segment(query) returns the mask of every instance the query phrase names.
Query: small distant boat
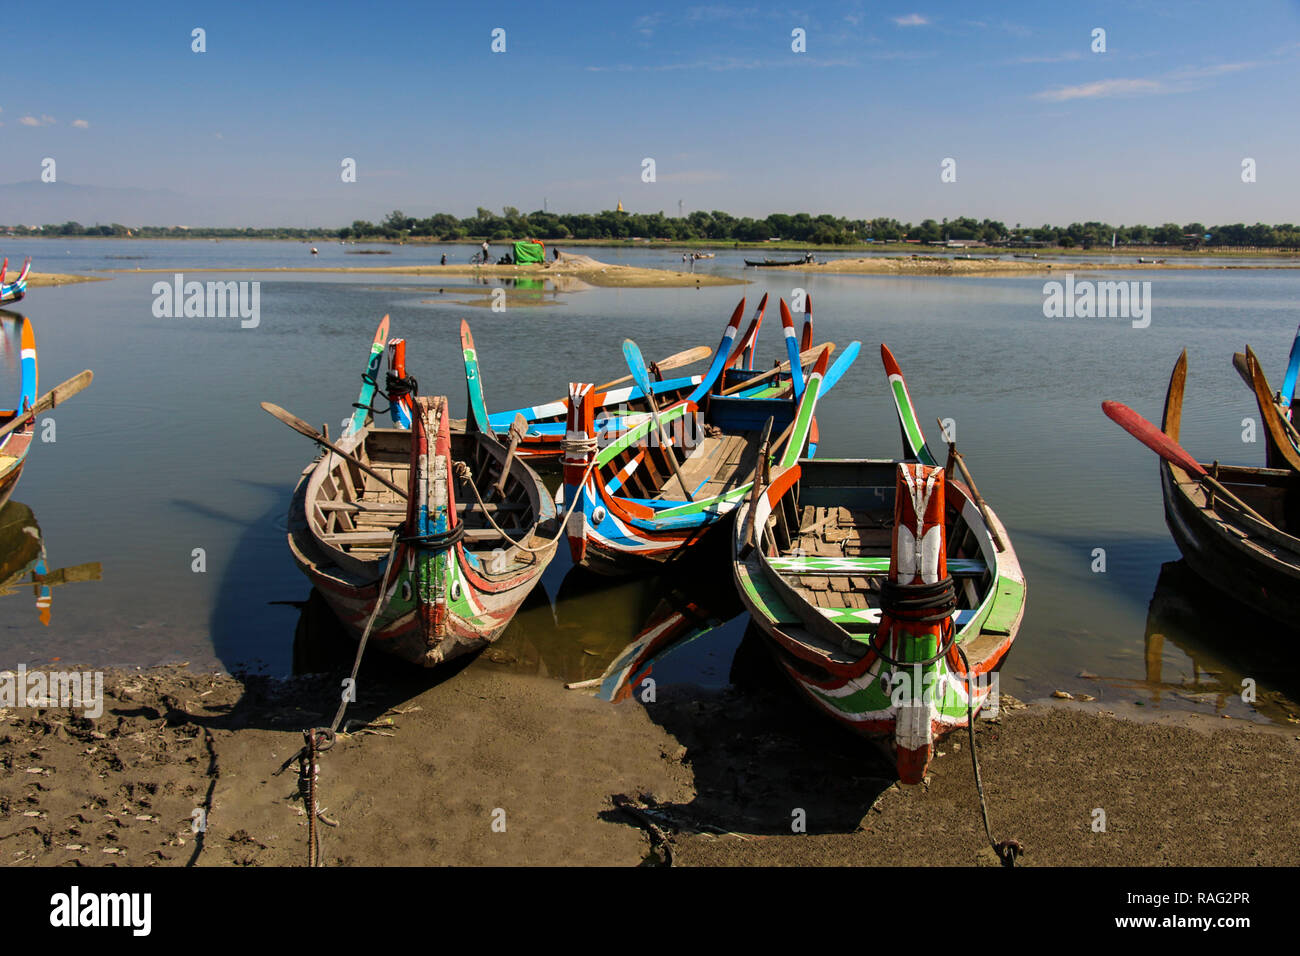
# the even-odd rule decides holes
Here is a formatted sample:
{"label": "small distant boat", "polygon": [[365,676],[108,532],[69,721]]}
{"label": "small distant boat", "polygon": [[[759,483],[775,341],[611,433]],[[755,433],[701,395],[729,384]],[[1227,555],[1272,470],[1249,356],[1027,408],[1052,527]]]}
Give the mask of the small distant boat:
{"label": "small distant boat", "polygon": [[[27,419],[0,438],[0,509],[7,502],[20,477],[34,436],[36,418],[30,413],[37,400],[38,374],[37,355],[32,324],[25,316],[16,315],[20,360],[20,380],[14,409],[0,409],[0,428],[13,425],[23,419]],[[11,320],[0,313],[0,350],[7,342],[5,324]]]}
{"label": "small distant boat", "polygon": [[313,246],[311,249],[311,255],[315,256],[319,254],[317,248]]}
{"label": "small distant boat", "polygon": [[732,570],[742,600],[779,663],[805,697],[836,722],[882,745],[894,760],[902,783],[921,783],[940,740],[955,729],[966,726],[993,697],[996,676],[1017,635],[1025,610],[1026,582],[1005,529],[980,496],[955,449],[946,468],[938,465],[925,441],[900,371],[887,347],[880,348],[905,438],[903,460],[809,459],[783,463],[764,474],[735,516]]}
{"label": "small distant boat", "polygon": [[711,259],[716,257],[716,253],[697,253],[692,253],[692,259],[696,260],[707,259]]}
{"label": "small distant boat", "polygon": [[[412,428],[379,428],[364,415],[360,428],[347,428],[337,444],[305,469],[294,493],[287,526],[291,555],[354,639],[360,639],[373,618],[369,640],[379,649],[427,668],[486,646],[500,636],[555,554],[559,531],[555,507],[541,479],[516,453],[474,425],[453,434],[447,398],[413,397]],[[477,363],[467,356],[466,373],[471,405],[482,402]],[[277,407],[263,403],[267,411],[308,435],[312,429]],[[381,354],[387,329],[387,316],[375,337]],[[369,396],[363,391],[359,404],[368,408]]]}
{"label": "small distant boat", "polygon": [[1102,404],[1106,414],[1161,455],[1160,476],[1166,523],[1187,564],[1207,584],[1225,596],[1252,607],[1293,630],[1300,621],[1300,513],[1295,493],[1297,476],[1291,468],[1267,468],[1199,463],[1178,445],[1187,363],[1185,349],[1176,363],[1167,390],[1162,427],[1158,430],[1126,406],[1109,402]]}
{"label": "small distant boat", "polygon": [[1140,264],[1164,264],[1166,260],[1162,259],[1157,259],[1138,257],[1137,262]]}
{"label": "small distant boat", "polygon": [[810,264],[815,264],[815,260],[812,253],[807,253],[802,258],[785,260],[781,260],[766,258],[760,261],[756,260],[744,259],[746,266],[755,267],[783,267]]}
{"label": "small distant boat", "polygon": [[17,278],[8,284],[4,280],[8,265],[8,258],[4,259],[0,267],[0,306],[19,301],[24,298],[27,287],[31,261],[28,256]]}

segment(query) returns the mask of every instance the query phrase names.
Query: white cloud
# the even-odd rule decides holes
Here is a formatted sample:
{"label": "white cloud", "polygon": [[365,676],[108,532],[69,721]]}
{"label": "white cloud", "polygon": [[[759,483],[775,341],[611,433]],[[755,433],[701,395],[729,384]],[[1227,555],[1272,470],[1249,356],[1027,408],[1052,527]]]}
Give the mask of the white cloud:
{"label": "white cloud", "polygon": [[83,119],[75,119],[71,124],[72,128],[86,129],[90,126],[89,122]]}
{"label": "white cloud", "polygon": [[917,13],[913,13],[904,16],[894,17],[893,22],[899,27],[922,26],[929,25],[931,21],[926,17]]}
{"label": "white cloud", "polygon": [[1077,99],[1084,99],[1139,95],[1149,95],[1172,92],[1165,84],[1158,80],[1146,79],[1114,79],[1063,87],[1037,93],[1034,98],[1055,102],[1060,102]]}
{"label": "white cloud", "polygon": [[31,115],[21,117],[19,121],[21,125],[32,127],[46,126],[55,124],[56,120],[52,117],[43,113],[39,118]]}

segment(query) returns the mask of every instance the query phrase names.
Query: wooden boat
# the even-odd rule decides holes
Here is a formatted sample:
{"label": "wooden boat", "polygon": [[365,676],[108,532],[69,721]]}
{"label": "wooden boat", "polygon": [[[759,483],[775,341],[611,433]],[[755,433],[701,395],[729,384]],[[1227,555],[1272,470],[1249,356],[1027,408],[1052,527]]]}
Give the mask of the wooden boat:
{"label": "wooden boat", "polygon": [[881,744],[892,756],[903,783],[921,782],[941,737],[968,723],[996,692],[996,674],[1009,652],[1024,615],[1026,582],[1004,527],[971,485],[954,474],[961,457],[951,453],[947,468],[939,467],[927,446],[897,364],[883,345],[882,355],[903,428],[904,459],[799,460],[774,468],[737,512],[733,533],[733,570],[739,594],[783,670],[816,708],[842,725]]}
{"label": "wooden boat", "polygon": [[16,279],[10,282],[5,282],[4,279],[8,264],[7,257],[0,266],[0,306],[19,301],[24,298],[27,287],[31,261],[29,256]]}
{"label": "wooden boat", "polygon": [[[533,406],[492,413],[485,412],[490,427],[504,434],[520,415],[528,429],[519,445],[519,454],[527,458],[556,460],[561,456],[570,401],[567,397]],[[593,426],[597,435],[617,433],[646,420],[649,407],[643,390],[635,384],[625,384],[627,377],[592,388]],[[700,389],[705,379],[704,374],[663,378],[653,366],[657,379],[651,383],[651,393],[660,407],[681,401]],[[746,301],[743,297],[734,310],[723,336],[722,347],[730,348],[744,314]],[[762,322],[767,299],[765,295],[755,313],[749,329],[741,339],[741,344],[748,347],[751,363],[753,341]],[[719,354],[715,351],[709,361],[716,362]],[[707,349],[698,350],[707,356]]]}
{"label": "wooden boat", "polygon": [[813,254],[809,253],[798,259],[781,260],[766,258],[760,261],[756,260],[745,259],[745,265],[752,267],[784,267],[811,264],[814,262]]}
{"label": "wooden boat", "polygon": [[1258,358],[1248,345],[1245,353],[1234,353],[1233,363],[1255,396],[1265,436],[1266,463],[1269,468],[1290,469],[1300,471],[1300,434],[1291,422],[1292,402],[1285,396],[1285,392],[1275,392],[1271,389]]}
{"label": "wooden boat", "polygon": [[34,437],[35,420],[30,411],[37,401],[38,365],[32,323],[24,316],[13,313],[0,314],[0,348],[8,348],[8,334],[10,327],[15,331],[18,344],[20,376],[14,408],[0,410],[0,428],[24,416],[32,419],[0,438],[0,508],[6,503],[18,481]]}
{"label": "wooden boat", "polygon": [[[1197,463],[1230,494],[1226,496],[1185,467],[1161,460],[1160,473],[1166,523],[1185,560],[1200,578],[1224,595],[1251,606],[1290,628],[1300,621],[1300,537],[1300,476],[1291,468],[1284,469]],[[1185,350],[1174,367],[1167,392],[1162,427],[1163,433],[1175,443],[1179,439],[1187,363]]]}
{"label": "wooden boat", "polygon": [[[749,492],[756,468],[769,461],[790,464],[803,453],[809,441],[817,399],[851,364],[858,348],[851,346],[828,374],[829,345],[813,350],[815,361],[797,397],[747,397],[709,392],[726,366],[743,354],[744,342],[728,360],[726,335],[706,379],[690,397],[613,437],[601,448],[595,428],[591,386],[572,384],[564,463],[564,486],[556,501],[570,504],[565,531],[574,563],[604,574],[622,574],[667,561],[699,541],[709,529],[731,513]],[[749,378],[742,386],[754,390],[756,378]]]}
{"label": "wooden boat", "polygon": [[[288,542],[295,561],[324,597],[348,632],[358,640],[374,617],[369,640],[378,648],[414,663],[429,667],[494,642],[541,577],[559,542],[555,507],[540,478],[517,454],[503,446],[473,413],[465,430],[453,434],[446,397],[414,398],[412,428],[379,428],[371,421],[344,433],[336,447],[373,471],[330,451],[305,468],[294,495],[289,516]],[[462,325],[471,408],[482,406],[480,378],[466,324]]]}

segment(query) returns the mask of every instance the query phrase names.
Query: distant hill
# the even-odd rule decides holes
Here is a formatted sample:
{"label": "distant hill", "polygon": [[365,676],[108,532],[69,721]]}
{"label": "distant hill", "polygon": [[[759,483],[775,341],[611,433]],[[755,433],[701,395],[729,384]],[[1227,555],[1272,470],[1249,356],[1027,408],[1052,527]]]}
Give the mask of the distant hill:
{"label": "distant hill", "polygon": [[0,185],[0,225],[47,225],[74,221],[86,226],[119,223],[128,227],[181,225],[231,227],[288,225],[302,227],[337,227],[372,213],[377,208],[393,208],[393,203],[358,190],[339,196],[304,199],[257,196],[232,197],[213,195],[200,198],[172,190],[131,187],[109,187],[62,182],[46,183],[35,180]]}
{"label": "distant hill", "polygon": [[209,205],[170,190],[158,189],[102,187],[61,182],[44,183],[37,180],[0,185],[0,225],[38,225],[76,221],[86,225],[118,223],[130,226],[155,223],[188,224],[204,211],[199,207]]}

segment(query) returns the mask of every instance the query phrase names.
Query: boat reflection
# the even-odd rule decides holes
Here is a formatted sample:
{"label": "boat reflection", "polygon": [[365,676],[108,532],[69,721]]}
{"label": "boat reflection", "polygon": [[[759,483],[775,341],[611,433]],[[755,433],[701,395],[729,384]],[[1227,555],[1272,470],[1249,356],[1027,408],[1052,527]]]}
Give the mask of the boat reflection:
{"label": "boat reflection", "polygon": [[0,598],[21,593],[27,586],[31,587],[39,620],[44,625],[50,625],[54,587],[73,583],[102,580],[102,566],[99,561],[53,570],[48,570],[46,549],[41,530],[33,512],[27,505],[11,500],[0,511]]}
{"label": "boat reflection", "polygon": [[[1150,603],[1144,642],[1146,680],[1143,685],[1157,703],[1170,697],[1211,707],[1216,714],[1241,711],[1246,704],[1263,717],[1280,724],[1296,724],[1300,689],[1286,649],[1296,635],[1279,636],[1277,625],[1244,606],[1230,603],[1208,588],[1182,560],[1163,565]],[[1243,700],[1243,691],[1253,691],[1254,701]]]}

